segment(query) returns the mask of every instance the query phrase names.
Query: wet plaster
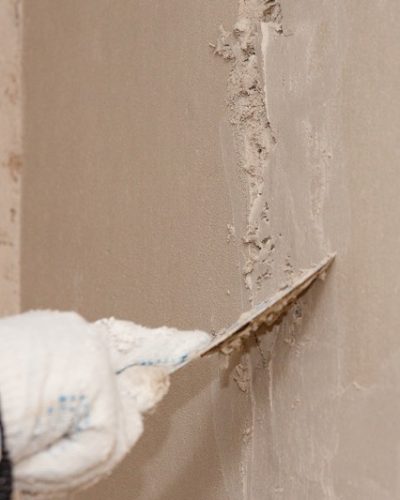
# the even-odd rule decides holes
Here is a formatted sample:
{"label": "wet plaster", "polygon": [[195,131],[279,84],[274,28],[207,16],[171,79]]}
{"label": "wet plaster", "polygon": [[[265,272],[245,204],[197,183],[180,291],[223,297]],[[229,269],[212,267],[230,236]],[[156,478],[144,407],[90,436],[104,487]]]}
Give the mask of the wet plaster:
{"label": "wet plaster", "polygon": [[299,499],[353,499],[400,498],[398,475],[399,430],[396,423],[399,413],[399,319],[398,299],[399,281],[398,232],[395,225],[400,209],[395,187],[397,180],[399,116],[389,103],[395,97],[400,68],[397,62],[400,48],[395,35],[400,9],[392,2],[390,20],[386,25],[389,1],[373,4],[309,1],[305,2],[281,1],[281,33],[267,25],[261,25],[267,110],[276,142],[264,184],[270,208],[271,234],[276,241],[273,271],[261,294],[265,293],[287,276],[331,250],[339,252],[336,264],[326,283],[314,288],[271,335],[261,339],[262,357],[255,347],[251,352],[251,383],[253,418],[249,456],[246,498]]}
{"label": "wet plaster", "polygon": [[[395,422],[398,415],[399,357],[397,297],[399,288],[397,248],[398,232],[393,225],[400,208],[393,187],[396,181],[398,113],[391,110],[389,102],[397,92],[399,46],[395,39],[395,28],[374,29],[376,21],[384,23],[387,1],[361,10],[361,4],[345,5],[339,2],[239,2],[239,16],[231,31],[223,28],[214,50],[232,66],[227,86],[228,111],[233,130],[237,160],[248,194],[245,232],[235,234],[243,243],[243,279],[250,303],[260,301],[303,267],[307,267],[331,250],[338,251],[337,263],[326,284],[315,287],[310,294],[300,300],[286,319],[267,336],[259,336],[245,353],[232,362],[232,381],[248,398],[247,426],[240,429],[243,437],[239,468],[241,473],[236,482],[226,481],[230,497],[247,499],[400,498],[397,481],[399,432]],[[224,463],[229,463],[230,453],[221,431],[218,443]],[[218,411],[216,419],[222,430],[225,412]],[[227,476],[232,479],[232,466],[224,468]],[[393,27],[400,13],[396,7]],[[382,245],[374,239],[379,233]]]}
{"label": "wet plaster", "polygon": [[0,64],[0,315],[12,314],[19,310],[20,298],[19,278],[20,212],[20,177],[22,165],[21,106],[21,5],[18,0],[4,0],[0,6],[0,45],[1,49]]}

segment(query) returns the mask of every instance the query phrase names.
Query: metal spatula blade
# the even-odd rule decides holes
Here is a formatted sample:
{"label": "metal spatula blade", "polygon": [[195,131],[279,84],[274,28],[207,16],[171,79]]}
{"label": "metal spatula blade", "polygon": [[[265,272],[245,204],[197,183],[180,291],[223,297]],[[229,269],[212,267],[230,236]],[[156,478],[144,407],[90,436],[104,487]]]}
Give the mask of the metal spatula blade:
{"label": "metal spatula blade", "polygon": [[243,338],[248,337],[262,325],[269,327],[276,323],[288,309],[314,282],[318,278],[324,278],[336,255],[333,254],[328,256],[316,266],[306,271],[291,283],[285,286],[278,291],[269,299],[256,305],[250,310],[244,313],[230,326],[220,331],[213,339],[208,346],[204,347],[202,350],[190,353],[182,363],[176,365],[172,371],[176,371],[195,359],[212,353],[218,351],[228,354],[240,345]]}

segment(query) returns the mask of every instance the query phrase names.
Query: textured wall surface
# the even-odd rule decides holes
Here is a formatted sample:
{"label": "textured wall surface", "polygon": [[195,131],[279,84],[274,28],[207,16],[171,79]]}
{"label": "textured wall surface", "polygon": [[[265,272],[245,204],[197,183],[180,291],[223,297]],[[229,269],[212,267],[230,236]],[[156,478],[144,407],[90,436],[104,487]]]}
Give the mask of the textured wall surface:
{"label": "textured wall surface", "polygon": [[21,124],[21,19],[21,5],[19,0],[3,0],[0,5],[0,171],[0,316],[14,313],[19,310],[20,297],[19,284],[19,251],[20,189],[20,173],[22,165]]}
{"label": "textured wall surface", "polygon": [[392,0],[369,1],[265,0],[202,2],[182,1],[39,0],[25,3],[24,65],[26,88],[25,148],[27,161],[23,197],[22,306],[76,309],[91,319],[111,314],[151,325],[165,324],[216,330],[332,250],[339,254],[326,283],[317,284],[270,335],[259,335],[244,352],[233,357],[227,369],[213,357],[174,376],[170,395],[146,421],[146,432],[136,448],[109,479],[78,497],[83,499],[198,500],[400,499],[399,467],[400,349],[399,197],[400,115],[398,108],[400,4]]}

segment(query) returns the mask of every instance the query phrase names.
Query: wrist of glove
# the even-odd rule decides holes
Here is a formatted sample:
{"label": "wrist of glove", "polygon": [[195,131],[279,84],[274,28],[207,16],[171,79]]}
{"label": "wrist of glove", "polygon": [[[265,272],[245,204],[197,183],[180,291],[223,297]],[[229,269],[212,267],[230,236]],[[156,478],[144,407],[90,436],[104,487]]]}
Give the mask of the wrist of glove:
{"label": "wrist of glove", "polygon": [[168,390],[171,367],[178,363],[188,350],[209,342],[209,336],[202,332],[182,332],[164,327],[159,329],[151,330],[130,322],[111,319],[89,323],[77,314],[46,311],[34,311],[0,320],[0,389],[1,407],[6,443],[13,466],[13,475],[16,488],[25,493],[37,495],[42,498],[51,497],[90,485],[108,473],[129,451],[143,431],[142,414],[155,406]]}

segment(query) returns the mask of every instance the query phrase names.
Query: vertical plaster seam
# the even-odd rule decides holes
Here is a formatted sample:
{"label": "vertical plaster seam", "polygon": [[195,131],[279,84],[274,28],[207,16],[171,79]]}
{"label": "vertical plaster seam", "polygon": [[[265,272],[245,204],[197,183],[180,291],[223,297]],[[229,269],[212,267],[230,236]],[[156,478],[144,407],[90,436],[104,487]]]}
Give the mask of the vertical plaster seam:
{"label": "vertical plaster seam", "polygon": [[[242,237],[244,248],[244,260],[242,271],[245,286],[248,291],[248,301],[253,304],[257,290],[261,289],[265,281],[271,277],[275,244],[270,225],[269,205],[265,185],[271,155],[275,149],[277,141],[268,116],[266,97],[267,93],[262,73],[263,69],[262,61],[268,38],[264,33],[271,29],[275,32],[281,33],[281,10],[280,3],[274,0],[240,0],[238,19],[230,33],[220,26],[220,35],[214,47],[214,53],[233,65],[228,79],[227,100],[230,122],[233,128],[235,150],[239,168],[245,173],[248,191],[247,228]],[[243,354],[241,363],[235,371],[234,379],[240,390],[248,394],[251,409],[250,424],[242,431],[246,437],[240,467],[243,499],[249,499],[251,495],[251,466],[255,458],[251,439],[255,423],[255,407],[250,354]],[[267,363],[271,385],[272,383],[271,363]],[[270,394],[270,404],[272,407],[272,394]]]}

